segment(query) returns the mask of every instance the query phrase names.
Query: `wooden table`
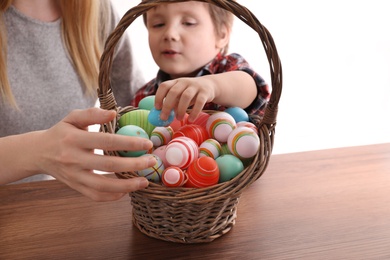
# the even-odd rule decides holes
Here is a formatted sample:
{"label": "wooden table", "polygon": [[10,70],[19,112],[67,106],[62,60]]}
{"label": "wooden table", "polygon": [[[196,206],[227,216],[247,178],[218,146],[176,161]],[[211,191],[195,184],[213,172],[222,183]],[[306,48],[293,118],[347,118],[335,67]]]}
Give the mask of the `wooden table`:
{"label": "wooden table", "polygon": [[235,227],[227,234],[208,244],[176,244],[150,238],[142,234],[132,224],[129,196],[115,202],[101,203],[93,202],[58,182],[53,181],[4,186],[0,187],[0,259],[187,259],[377,259],[390,259],[390,144],[365,146],[278,155],[272,155],[269,167],[261,178],[245,190],[238,207],[238,217]]}

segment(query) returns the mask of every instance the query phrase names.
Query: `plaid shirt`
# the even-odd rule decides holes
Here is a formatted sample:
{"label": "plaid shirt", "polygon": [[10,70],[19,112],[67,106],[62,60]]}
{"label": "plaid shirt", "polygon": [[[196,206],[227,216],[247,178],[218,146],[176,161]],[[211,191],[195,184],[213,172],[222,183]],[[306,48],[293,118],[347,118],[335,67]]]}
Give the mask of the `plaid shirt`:
{"label": "plaid shirt", "polygon": [[[257,88],[257,96],[250,106],[244,109],[249,114],[256,114],[263,115],[267,103],[270,97],[270,91],[268,86],[261,76],[251,69],[247,61],[240,55],[235,53],[224,56],[219,54],[209,63],[200,70],[196,77],[213,74],[216,74],[231,71],[244,71],[251,75],[255,81]],[[156,78],[155,78],[139,89],[130,104],[131,106],[138,107],[139,102],[146,96],[155,95],[155,94],[160,83],[171,79],[169,75],[161,70],[159,70]],[[217,110],[222,111],[227,108],[211,102],[204,105],[204,110]]]}

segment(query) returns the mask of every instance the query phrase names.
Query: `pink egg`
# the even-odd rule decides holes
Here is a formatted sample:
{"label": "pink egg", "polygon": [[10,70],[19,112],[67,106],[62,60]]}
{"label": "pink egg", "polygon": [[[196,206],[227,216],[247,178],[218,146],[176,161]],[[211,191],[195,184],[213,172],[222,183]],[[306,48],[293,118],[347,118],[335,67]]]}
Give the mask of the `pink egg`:
{"label": "pink egg", "polygon": [[180,128],[173,134],[173,138],[176,138],[180,136],[185,136],[190,138],[196,142],[199,145],[204,141],[209,138],[208,132],[207,132],[206,128],[203,127],[199,125],[191,124],[187,124],[189,125],[185,125]]}
{"label": "pink egg", "polygon": [[181,127],[187,123],[187,121],[189,114],[188,116],[187,112],[182,120],[179,120],[175,117],[171,124],[169,125],[173,130],[174,132],[178,130]]}
{"label": "pink egg", "polygon": [[163,162],[164,166],[168,166],[168,162],[167,162],[165,157],[166,149],[166,145],[162,145],[162,146],[155,148],[152,152],[152,154],[157,155]]}
{"label": "pink egg", "polygon": [[176,166],[182,169],[186,169],[189,165],[199,157],[199,148],[195,141],[187,137],[181,136],[171,140],[168,144],[165,151],[165,158],[169,166]]}
{"label": "pink egg", "polygon": [[210,116],[211,115],[205,112],[200,112],[196,119],[192,122],[186,122],[189,123],[199,125],[205,128],[206,128],[207,121]]}
{"label": "pink egg", "polygon": [[165,127],[157,127],[153,130],[151,134],[150,139],[155,147],[158,147],[162,145],[166,145],[169,141],[171,141],[173,134],[173,129],[169,126]]}
{"label": "pink egg", "polygon": [[251,122],[241,121],[236,123],[237,128],[243,126],[248,127],[255,131],[255,133],[258,133],[258,129],[255,124]]}
{"label": "pink egg", "polygon": [[187,170],[188,180],[184,186],[189,187],[199,188],[206,187],[214,185],[218,183],[220,174],[217,162],[210,157],[203,157],[199,158],[189,166]]}
{"label": "pink egg", "polygon": [[213,114],[209,117],[207,121],[206,128],[210,136],[211,137],[215,139],[221,143],[226,143],[229,135],[236,127],[236,123],[233,117],[229,114],[225,112],[218,112]]}
{"label": "pink egg", "polygon": [[221,146],[221,144],[217,141],[214,139],[206,139],[199,147],[199,157],[207,156],[212,158],[215,159],[222,153]]}
{"label": "pink egg", "polygon": [[166,168],[162,174],[162,181],[165,186],[170,187],[179,187],[184,185],[184,184],[187,180],[187,176],[180,168],[173,166],[169,166],[171,167]]}
{"label": "pink egg", "polygon": [[260,140],[257,134],[251,129],[247,127],[239,127],[232,131],[228,138],[227,144],[229,149],[232,154],[242,159],[246,159],[251,158],[257,154],[260,144]]}

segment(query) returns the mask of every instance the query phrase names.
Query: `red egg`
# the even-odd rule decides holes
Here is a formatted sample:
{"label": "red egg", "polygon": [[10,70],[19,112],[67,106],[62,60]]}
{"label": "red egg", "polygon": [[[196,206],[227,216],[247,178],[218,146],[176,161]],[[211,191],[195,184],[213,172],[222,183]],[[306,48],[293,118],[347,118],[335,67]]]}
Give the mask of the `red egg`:
{"label": "red egg", "polygon": [[178,130],[181,127],[187,123],[187,119],[189,115],[187,113],[183,116],[185,117],[181,120],[179,120],[175,117],[171,124],[169,125],[173,130],[174,132]]}
{"label": "red egg", "polygon": [[208,132],[207,132],[206,128],[202,127],[203,126],[192,124],[188,124],[190,125],[184,125],[173,134],[173,138],[176,138],[180,136],[185,136],[192,139],[193,140],[199,145],[203,142],[209,138]]}
{"label": "red egg", "polygon": [[209,157],[200,157],[194,162],[189,166],[187,170],[188,180],[185,185],[186,187],[201,188],[210,186],[214,185],[218,183],[220,174],[217,162],[213,158]]}
{"label": "red egg", "polygon": [[205,128],[206,128],[207,121],[210,116],[211,115],[205,112],[200,112],[196,119],[192,122],[190,123],[192,124],[199,125]]}

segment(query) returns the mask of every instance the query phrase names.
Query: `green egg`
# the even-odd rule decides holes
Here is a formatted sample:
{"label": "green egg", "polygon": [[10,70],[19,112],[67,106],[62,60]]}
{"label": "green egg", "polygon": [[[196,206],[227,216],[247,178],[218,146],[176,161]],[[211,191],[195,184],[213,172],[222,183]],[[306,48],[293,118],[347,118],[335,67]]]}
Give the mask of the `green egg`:
{"label": "green egg", "polygon": [[144,98],[140,101],[138,105],[139,109],[143,109],[150,110],[154,107],[155,100],[155,96],[153,94],[152,96],[148,96]]}
{"label": "green egg", "polygon": [[151,136],[151,134],[155,127],[148,120],[148,116],[150,111],[145,109],[140,109],[136,110],[133,110],[126,113],[121,116],[118,122],[119,123],[119,127],[121,128],[126,125],[136,125],[140,127],[145,130],[148,135]]}
{"label": "green egg", "polygon": [[220,173],[219,182],[220,183],[225,182],[230,180],[237,176],[238,174],[244,170],[244,168],[243,164],[241,160],[235,156],[230,154],[225,154],[220,156],[216,159]]}

